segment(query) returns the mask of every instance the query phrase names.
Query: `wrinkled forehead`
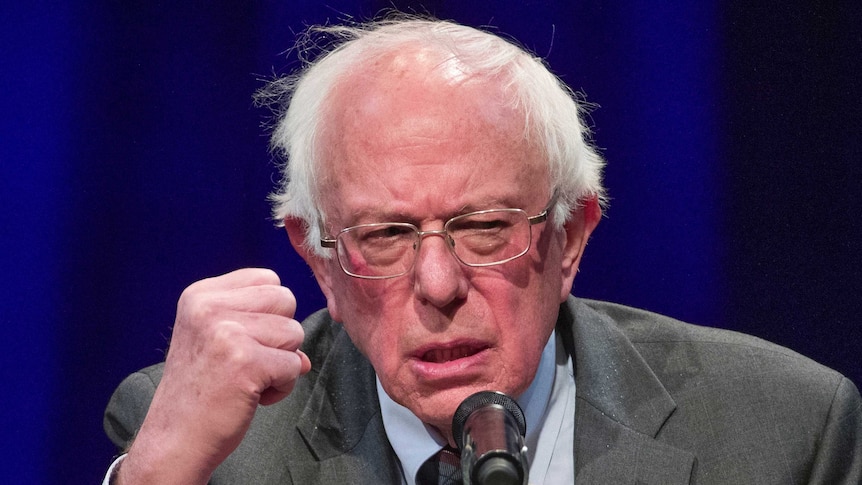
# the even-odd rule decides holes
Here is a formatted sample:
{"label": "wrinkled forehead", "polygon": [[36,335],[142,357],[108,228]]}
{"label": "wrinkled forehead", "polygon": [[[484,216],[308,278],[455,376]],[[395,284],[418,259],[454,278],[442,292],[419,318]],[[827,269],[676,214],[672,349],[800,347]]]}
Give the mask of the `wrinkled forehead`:
{"label": "wrinkled forehead", "polygon": [[324,186],[334,183],[332,172],[339,170],[344,159],[359,150],[389,146],[400,147],[412,140],[423,143],[422,136],[454,139],[496,135],[489,138],[510,140],[514,144],[522,144],[526,137],[526,117],[521,106],[516,103],[511,84],[500,73],[490,74],[473,70],[451,51],[406,44],[397,50],[378,55],[362,63],[335,82],[323,110],[324,123],[318,141],[321,151],[319,173],[325,177]]}

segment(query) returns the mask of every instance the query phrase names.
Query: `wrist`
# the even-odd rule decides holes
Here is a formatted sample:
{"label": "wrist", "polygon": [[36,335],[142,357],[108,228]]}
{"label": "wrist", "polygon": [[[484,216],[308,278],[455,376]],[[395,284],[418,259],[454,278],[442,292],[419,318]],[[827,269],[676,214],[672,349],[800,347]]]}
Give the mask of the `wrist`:
{"label": "wrist", "polygon": [[110,485],[136,485],[157,484],[162,485],[199,484],[203,485],[207,483],[211,474],[212,470],[201,464],[193,453],[183,452],[181,448],[174,448],[165,440],[150,441],[145,438],[136,440],[123,458],[122,462],[117,465],[111,478]]}

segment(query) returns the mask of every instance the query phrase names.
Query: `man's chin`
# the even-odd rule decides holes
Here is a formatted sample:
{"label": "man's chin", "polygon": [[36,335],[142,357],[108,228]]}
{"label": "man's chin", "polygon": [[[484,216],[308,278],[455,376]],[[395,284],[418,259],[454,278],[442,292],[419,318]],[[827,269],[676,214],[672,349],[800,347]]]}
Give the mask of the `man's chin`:
{"label": "man's chin", "polygon": [[452,419],[459,405],[467,398],[473,394],[485,390],[492,390],[485,386],[469,386],[442,390],[418,399],[414,402],[408,402],[405,406],[413,412],[422,422],[433,427],[442,435],[452,442],[451,437]]}

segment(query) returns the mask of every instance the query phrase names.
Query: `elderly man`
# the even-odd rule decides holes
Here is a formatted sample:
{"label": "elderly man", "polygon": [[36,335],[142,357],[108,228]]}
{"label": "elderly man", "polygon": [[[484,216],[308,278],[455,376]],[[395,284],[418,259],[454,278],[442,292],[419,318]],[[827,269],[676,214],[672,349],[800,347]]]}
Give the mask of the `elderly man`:
{"label": "elderly man", "polygon": [[327,28],[342,40],[296,77],[274,81],[260,96],[284,107],[272,140],[288,159],[283,182],[272,200],[293,246],[311,267],[328,305],[301,324],[294,320],[295,299],[269,269],[244,269],[193,284],[181,296],[167,361],[132,375],[119,387],[106,410],[106,433],[126,451],[107,477],[114,483],[422,483],[420,467],[443,448],[455,447],[450,424],[457,405],[476,391],[497,390],[515,397],[526,414],[530,483],[769,484],[805,483],[858,484],[862,478],[862,407],[857,389],[844,377],[788,350],[744,335],[692,326],[646,312],[569,296],[581,257],[602,212],[601,159],[590,146],[577,102],[538,59],[494,35],[446,22],[404,19],[356,27]]}

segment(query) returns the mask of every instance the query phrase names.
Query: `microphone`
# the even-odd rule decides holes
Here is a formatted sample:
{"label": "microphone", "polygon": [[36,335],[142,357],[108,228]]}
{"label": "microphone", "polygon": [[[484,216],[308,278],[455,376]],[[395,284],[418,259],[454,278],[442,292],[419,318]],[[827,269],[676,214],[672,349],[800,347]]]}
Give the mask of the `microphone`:
{"label": "microphone", "polygon": [[528,485],[528,475],[527,450],[524,440],[526,425],[524,415],[519,405],[510,397],[500,392],[482,391],[469,396],[461,403],[454,414],[452,427],[454,440],[461,451],[461,463],[465,485]]}

